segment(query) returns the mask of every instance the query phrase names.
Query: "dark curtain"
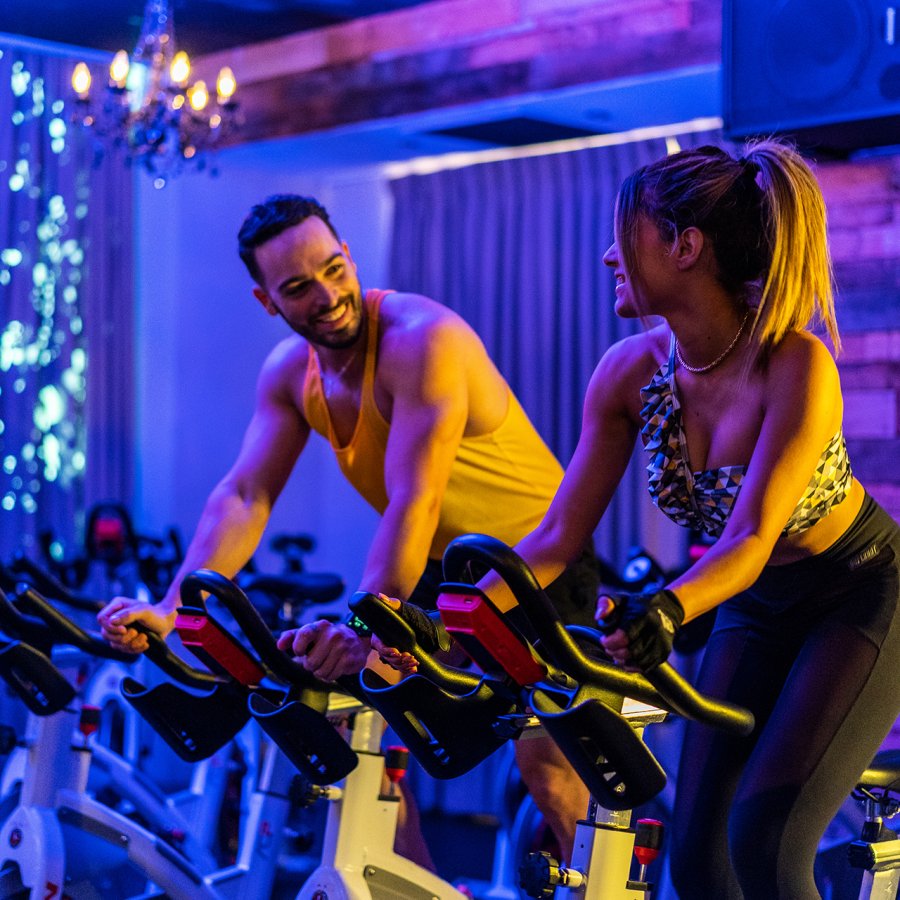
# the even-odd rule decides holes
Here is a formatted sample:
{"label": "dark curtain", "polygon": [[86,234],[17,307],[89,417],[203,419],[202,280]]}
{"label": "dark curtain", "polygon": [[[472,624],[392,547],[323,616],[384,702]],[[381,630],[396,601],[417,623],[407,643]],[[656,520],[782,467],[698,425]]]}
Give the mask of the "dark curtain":
{"label": "dark curtain", "polygon": [[[392,287],[433,297],[457,311],[473,326],[543,437],[565,466],[573,452],[580,432],[582,405],[588,380],[604,351],[614,342],[640,328],[640,323],[618,319],[613,312],[614,280],[600,260],[613,238],[614,199],[621,181],[636,168],[677,149],[722,142],[718,133],[696,132],[669,138],[492,162],[401,178],[391,182],[395,206],[390,266]],[[640,538],[638,508],[639,495],[646,490],[641,460],[636,457],[596,535],[599,553],[617,563]]]}
{"label": "dark curtain", "polygon": [[127,503],[131,496],[133,425],[132,400],[132,177],[120,158],[110,157],[95,165],[94,139],[72,123],[69,79],[75,61],[48,47],[36,46],[0,36],[0,522],[0,562],[16,550],[33,551],[40,534],[50,533],[67,549],[80,549],[85,512],[95,501],[113,499]]}

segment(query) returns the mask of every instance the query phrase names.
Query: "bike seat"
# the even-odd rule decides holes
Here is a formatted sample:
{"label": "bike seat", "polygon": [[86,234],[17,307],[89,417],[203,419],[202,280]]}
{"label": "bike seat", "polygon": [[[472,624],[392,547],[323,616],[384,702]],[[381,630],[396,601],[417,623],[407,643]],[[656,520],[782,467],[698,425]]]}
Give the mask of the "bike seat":
{"label": "bike seat", "polygon": [[888,791],[900,791],[900,749],[882,751],[877,754],[870,765],[858,780],[858,788],[870,789],[876,788]]}
{"label": "bike seat", "polygon": [[282,629],[289,623],[282,619],[284,605],[303,607],[328,603],[339,598],[346,587],[340,576],[334,574],[301,572],[280,575],[262,574],[253,574],[240,577],[240,586],[250,597],[253,604],[269,627],[277,630]]}

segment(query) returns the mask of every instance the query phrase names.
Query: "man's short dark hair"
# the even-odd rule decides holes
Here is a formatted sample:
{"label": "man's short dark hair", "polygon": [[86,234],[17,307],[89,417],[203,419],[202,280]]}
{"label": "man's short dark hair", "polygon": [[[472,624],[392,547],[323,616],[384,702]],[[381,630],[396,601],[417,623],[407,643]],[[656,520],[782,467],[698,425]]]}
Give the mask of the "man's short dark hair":
{"label": "man's short dark hair", "polygon": [[339,241],[340,239],[324,207],[313,198],[290,194],[280,194],[271,196],[261,203],[254,205],[242,224],[238,234],[239,254],[255,283],[262,285],[263,277],[255,256],[255,249],[284,231],[314,216],[320,218]]}

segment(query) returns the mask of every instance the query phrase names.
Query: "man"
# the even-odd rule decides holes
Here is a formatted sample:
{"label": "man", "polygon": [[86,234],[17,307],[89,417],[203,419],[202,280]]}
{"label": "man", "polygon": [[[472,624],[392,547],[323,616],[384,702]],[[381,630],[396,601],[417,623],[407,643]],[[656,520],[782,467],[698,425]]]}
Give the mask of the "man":
{"label": "man", "polygon": [[[513,545],[541,521],[562,477],[561,467],[538,435],[474,332],[457,314],[427,298],[410,294],[361,290],[354,261],[320,205],[313,199],[283,194],[254,207],[239,232],[239,252],[255,283],[253,294],[271,316],[280,316],[294,333],[278,344],[264,363],[258,382],[256,406],[235,464],[210,495],[180,571],[164,600],[154,607],[117,597],[98,616],[104,635],[114,644],[141,653],[147,638],[126,626],[139,620],[165,636],[173,628],[182,577],[203,566],[233,577],[254,553],[275,503],[313,429],[327,438],[347,479],[381,515],[365,564],[360,589],[434,606],[443,550],[456,535],[482,531]],[[586,792],[550,739],[519,741],[517,754],[523,777],[569,858],[575,823],[586,808]],[[322,621],[282,634],[279,644],[324,681],[362,670],[370,654],[370,640],[347,626]],[[597,588],[588,554],[561,577],[554,597],[565,619],[591,625]]]}

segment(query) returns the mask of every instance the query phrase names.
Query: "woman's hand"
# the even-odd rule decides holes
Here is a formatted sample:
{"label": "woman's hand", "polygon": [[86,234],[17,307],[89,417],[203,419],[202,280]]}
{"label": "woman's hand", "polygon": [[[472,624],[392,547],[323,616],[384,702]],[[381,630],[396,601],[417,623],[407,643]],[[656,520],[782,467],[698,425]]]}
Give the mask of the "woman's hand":
{"label": "woman's hand", "polygon": [[671,591],[664,589],[651,594],[602,594],[598,599],[596,618],[599,628],[604,635],[601,642],[607,653],[618,663],[627,667],[644,671],[650,670],[666,660],[671,652],[675,635],[684,620],[684,611],[676,595]]}
{"label": "woman's hand", "polygon": [[382,662],[404,675],[414,674],[418,669],[418,660],[410,653],[401,651],[396,648],[387,646],[374,634],[372,640],[372,649],[375,650]]}
{"label": "woman's hand", "polygon": [[[418,660],[410,653],[401,651],[397,648],[387,646],[378,636],[373,634],[372,639],[372,649],[377,652],[382,662],[404,675],[414,674],[418,669]],[[390,608],[402,616],[402,609],[405,603],[398,599],[389,597],[382,593],[378,593],[377,597]]]}

